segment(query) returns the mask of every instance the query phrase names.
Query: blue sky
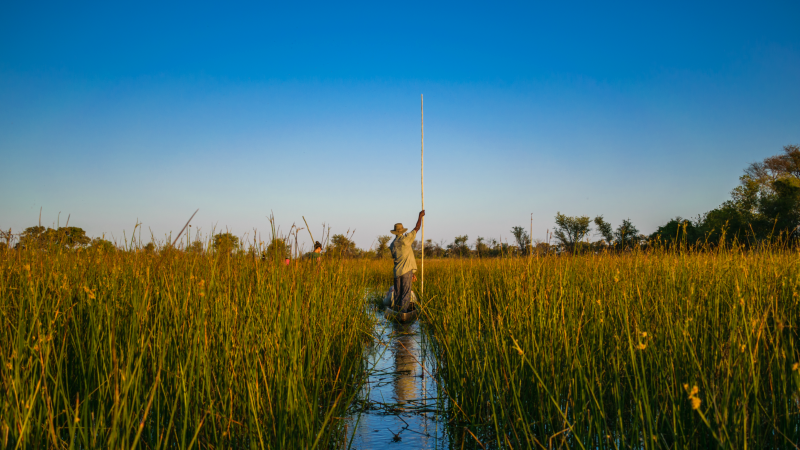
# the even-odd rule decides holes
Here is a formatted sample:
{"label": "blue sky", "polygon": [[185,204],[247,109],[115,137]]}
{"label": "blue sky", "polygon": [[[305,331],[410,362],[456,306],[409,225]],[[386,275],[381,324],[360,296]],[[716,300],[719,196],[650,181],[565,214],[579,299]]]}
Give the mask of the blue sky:
{"label": "blue sky", "polygon": [[178,230],[196,208],[201,208],[193,223],[204,232],[228,229],[239,235],[258,229],[266,239],[271,211],[283,231],[306,217],[317,234],[325,221],[335,234],[355,229],[356,244],[367,248],[398,221],[412,226],[420,206],[419,165],[419,95],[425,94],[427,238],[449,242],[457,235],[509,239],[512,225],[528,226],[533,212],[533,238],[543,238],[557,211],[570,215],[604,215],[614,226],[627,217],[646,234],[673,217],[702,214],[725,201],[746,164],[780,152],[784,145],[800,143],[800,3],[794,2],[746,3],[642,2],[606,4],[569,2],[481,4],[453,3],[251,3],[90,3],[74,4],[21,2],[1,6],[0,38],[0,228],[18,230],[36,224],[41,206],[43,224],[53,224],[59,215],[94,236],[129,234],[137,220],[157,238]]}

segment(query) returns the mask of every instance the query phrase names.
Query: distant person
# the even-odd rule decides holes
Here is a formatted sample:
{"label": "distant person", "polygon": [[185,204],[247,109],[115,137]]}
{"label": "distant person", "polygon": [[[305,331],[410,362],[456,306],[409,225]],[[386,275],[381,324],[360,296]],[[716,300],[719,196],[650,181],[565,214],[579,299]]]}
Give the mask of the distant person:
{"label": "distant person", "polygon": [[410,233],[404,233],[408,230],[403,227],[402,223],[396,223],[394,229],[390,232],[396,236],[390,246],[391,253],[394,261],[394,294],[393,309],[403,312],[407,312],[409,308],[411,298],[412,282],[417,280],[415,274],[417,268],[412,245],[421,226],[422,219],[425,214],[424,210],[419,213],[415,228]]}
{"label": "distant person", "polygon": [[315,241],[314,251],[307,255],[308,259],[317,260],[321,257],[322,245],[319,241]]}

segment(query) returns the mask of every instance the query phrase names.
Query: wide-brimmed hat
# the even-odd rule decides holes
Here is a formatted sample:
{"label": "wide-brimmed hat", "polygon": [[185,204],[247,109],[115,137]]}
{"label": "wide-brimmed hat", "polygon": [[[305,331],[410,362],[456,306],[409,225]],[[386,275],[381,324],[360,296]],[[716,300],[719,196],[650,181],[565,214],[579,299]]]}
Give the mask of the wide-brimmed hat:
{"label": "wide-brimmed hat", "polygon": [[408,231],[406,230],[408,229],[403,227],[402,223],[396,223],[394,228],[395,229],[389,232],[396,235],[400,235]]}

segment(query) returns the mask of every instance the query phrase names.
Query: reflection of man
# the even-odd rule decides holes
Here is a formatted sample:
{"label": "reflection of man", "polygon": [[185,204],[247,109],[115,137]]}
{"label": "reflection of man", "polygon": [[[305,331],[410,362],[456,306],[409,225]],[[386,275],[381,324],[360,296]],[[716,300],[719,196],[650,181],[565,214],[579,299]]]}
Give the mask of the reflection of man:
{"label": "reflection of man", "polygon": [[398,331],[401,333],[396,339],[394,345],[394,362],[396,374],[394,381],[394,392],[396,400],[400,403],[404,403],[419,398],[417,390],[416,378],[417,376],[417,361],[415,357],[418,353],[414,337],[409,333],[411,329],[407,326],[401,326]]}
{"label": "reflection of man", "polygon": [[402,223],[396,223],[394,230],[389,231],[396,236],[390,246],[391,253],[394,260],[394,297],[393,308],[402,312],[408,311],[411,297],[410,295],[413,281],[416,281],[415,273],[417,268],[412,247],[417,232],[421,226],[422,218],[425,214],[424,210],[419,213],[418,220],[414,229],[408,233],[404,233],[408,230],[403,227]]}

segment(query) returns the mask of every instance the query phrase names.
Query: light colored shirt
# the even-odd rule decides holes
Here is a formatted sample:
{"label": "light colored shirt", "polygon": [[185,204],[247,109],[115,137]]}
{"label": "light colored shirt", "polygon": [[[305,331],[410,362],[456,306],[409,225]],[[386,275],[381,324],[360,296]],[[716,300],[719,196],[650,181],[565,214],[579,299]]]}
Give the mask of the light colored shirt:
{"label": "light colored shirt", "polygon": [[396,236],[390,246],[391,253],[394,260],[394,276],[398,277],[403,275],[410,271],[416,272],[417,268],[413,251],[412,246],[416,236],[416,231],[413,230],[405,234]]}

